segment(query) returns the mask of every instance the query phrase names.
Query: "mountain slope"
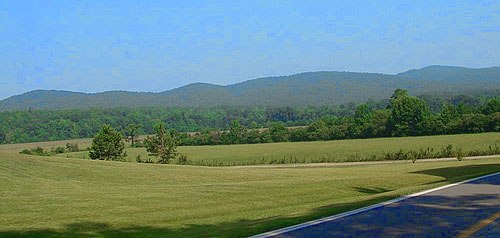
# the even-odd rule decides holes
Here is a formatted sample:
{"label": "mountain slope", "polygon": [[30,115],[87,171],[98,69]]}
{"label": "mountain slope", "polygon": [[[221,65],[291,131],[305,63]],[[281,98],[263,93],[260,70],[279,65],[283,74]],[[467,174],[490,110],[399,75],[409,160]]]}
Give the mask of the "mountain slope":
{"label": "mountain slope", "polygon": [[430,80],[442,82],[447,83],[461,83],[474,84],[475,80],[479,80],[485,83],[493,83],[497,82],[500,78],[500,67],[496,67],[475,69],[460,67],[446,66],[442,66],[434,65],[415,70],[410,70],[403,73],[397,75],[400,76],[420,80]]}
{"label": "mountain slope", "polygon": [[198,107],[221,106],[221,105],[236,106],[262,105],[269,106],[297,106],[339,104],[351,102],[363,102],[371,99],[376,100],[388,98],[396,88],[408,89],[413,94],[418,94],[442,92],[465,92],[500,88],[500,67],[476,69],[446,66],[430,66],[421,69],[411,70],[395,75],[370,73],[334,72],[308,72],[287,76],[260,78],[226,86],[201,83],[190,84],[179,88],[159,93],[112,91],[95,94],[48,90],[36,90],[0,101],[0,110],[14,110],[31,108],[48,109],[133,107],[153,106]]}

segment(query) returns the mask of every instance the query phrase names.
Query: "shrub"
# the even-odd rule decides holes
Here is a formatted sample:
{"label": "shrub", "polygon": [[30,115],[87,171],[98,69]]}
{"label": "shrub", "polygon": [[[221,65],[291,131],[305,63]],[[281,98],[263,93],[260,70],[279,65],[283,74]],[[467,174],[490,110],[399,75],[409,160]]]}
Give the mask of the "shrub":
{"label": "shrub", "polygon": [[141,155],[137,155],[136,158],[136,162],[141,163],[154,163],[154,161],[149,158],[143,160]]}
{"label": "shrub", "polygon": [[49,156],[53,155],[51,153],[46,151],[41,147],[37,147],[33,149],[25,149],[20,152],[22,154],[32,155],[45,156]]}
{"label": "shrub", "polygon": [[54,148],[53,147],[52,152],[57,154],[61,154],[65,152],[65,148],[63,147],[59,147],[61,146]]}
{"label": "shrub", "polygon": [[446,158],[449,157],[453,157],[453,147],[450,143],[449,145],[446,145],[448,146],[442,149],[440,157]]}
{"label": "shrub", "polygon": [[188,164],[188,159],[186,155],[182,154],[181,153],[178,157],[178,159],[177,164],[184,165]]}
{"label": "shrub", "polygon": [[77,143],[67,143],[66,146],[66,150],[70,152],[79,152],[79,148]]}
{"label": "shrub", "polygon": [[463,148],[458,148],[456,152],[456,157],[458,161],[462,161],[464,156],[465,156],[465,154],[462,149]]}

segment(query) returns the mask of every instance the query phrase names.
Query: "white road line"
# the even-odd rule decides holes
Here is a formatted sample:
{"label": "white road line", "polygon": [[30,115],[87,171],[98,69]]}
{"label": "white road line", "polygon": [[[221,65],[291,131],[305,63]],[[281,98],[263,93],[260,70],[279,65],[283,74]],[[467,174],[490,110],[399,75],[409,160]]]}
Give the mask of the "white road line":
{"label": "white road line", "polygon": [[384,202],[361,208],[347,212],[323,218],[307,222],[284,228],[276,230],[249,237],[250,238],[266,238],[271,237],[307,227],[331,221],[341,218],[360,213],[380,207],[395,203],[401,201],[414,197],[420,196],[426,194],[436,191],[467,183],[493,176],[500,175],[500,172],[495,172],[497,173],[490,174],[456,183],[451,184],[436,188],[427,190],[409,195],[398,198]]}

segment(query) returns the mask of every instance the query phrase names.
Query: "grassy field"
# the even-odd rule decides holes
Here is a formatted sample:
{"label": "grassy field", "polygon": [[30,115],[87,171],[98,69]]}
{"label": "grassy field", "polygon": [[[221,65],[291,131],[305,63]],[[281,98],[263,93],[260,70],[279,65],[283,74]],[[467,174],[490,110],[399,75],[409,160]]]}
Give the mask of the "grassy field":
{"label": "grassy field", "polygon": [[[441,150],[450,144],[455,148],[461,148],[466,151],[475,149],[486,150],[489,146],[497,144],[500,147],[500,133],[483,133],[481,134],[449,135],[437,136],[390,138],[364,139],[350,140],[328,141],[281,143],[242,145],[202,146],[187,146],[179,147],[179,152],[187,155],[188,159],[202,165],[237,165],[260,164],[268,164],[272,161],[283,159],[291,160],[296,159],[304,163],[313,162],[320,162],[324,160],[331,162],[343,162],[357,156],[368,158],[373,155],[380,155],[386,152],[394,152],[401,149],[406,150],[431,147],[437,152]],[[144,148],[128,148],[126,161],[135,161],[136,155],[141,155],[143,159],[148,157],[147,153]],[[62,157],[83,158],[88,158],[88,152],[78,152],[58,155]],[[5,149],[15,147],[20,152],[20,146],[10,145],[5,145]],[[56,142],[43,146],[56,146]],[[83,141],[86,146],[89,142]]]}
{"label": "grassy field", "polygon": [[59,147],[57,146],[65,147],[66,143],[76,143],[78,144],[80,149],[84,149],[91,146],[92,141],[93,140],[88,138],[86,139],[79,139],[69,140],[59,141],[37,142],[30,143],[10,144],[6,144],[0,145],[0,151],[3,152],[9,152],[18,153],[24,149],[31,149],[37,147],[41,147],[45,149],[45,150],[49,150],[52,148]]}
{"label": "grassy field", "polygon": [[395,164],[352,166],[283,168],[207,167],[127,163],[31,156],[0,151],[0,237],[206,237],[210,236],[225,237],[242,237],[353,209],[433,187],[489,173],[500,171],[500,158],[477,160],[428,162]]}

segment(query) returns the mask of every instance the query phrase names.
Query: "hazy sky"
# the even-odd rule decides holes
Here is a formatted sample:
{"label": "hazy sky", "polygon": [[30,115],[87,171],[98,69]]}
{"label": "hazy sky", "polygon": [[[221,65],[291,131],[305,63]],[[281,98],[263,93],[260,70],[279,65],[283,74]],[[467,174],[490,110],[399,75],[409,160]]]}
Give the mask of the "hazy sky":
{"label": "hazy sky", "polygon": [[474,67],[500,66],[500,1],[387,1],[272,1],[268,0],[260,1],[178,1],[48,1],[0,0],[0,99],[35,89],[60,89],[76,91],[95,92],[109,90],[162,91],[194,82],[206,82],[224,85],[264,76],[286,75],[306,71],[331,70],[394,73],[434,64]]}

